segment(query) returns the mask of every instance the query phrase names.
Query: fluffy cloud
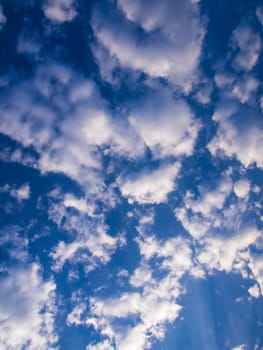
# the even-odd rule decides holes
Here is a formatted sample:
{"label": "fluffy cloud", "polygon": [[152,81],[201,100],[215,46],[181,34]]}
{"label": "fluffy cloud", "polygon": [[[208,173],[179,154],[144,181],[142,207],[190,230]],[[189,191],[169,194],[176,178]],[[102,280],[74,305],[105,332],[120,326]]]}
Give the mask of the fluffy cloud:
{"label": "fluffy cloud", "polygon": [[0,187],[0,192],[5,192],[11,194],[9,195],[15,198],[19,201],[26,200],[30,198],[30,187],[28,183],[24,184],[19,187],[17,187],[11,186],[7,184],[1,188]]}
{"label": "fluffy cloud", "polygon": [[143,155],[145,150],[144,143],[123,118],[114,118],[106,102],[101,98],[95,85],[92,81],[83,79],[65,66],[56,64],[37,67],[36,74],[32,80],[23,82],[10,88],[6,99],[0,101],[2,109],[0,131],[19,142],[25,147],[33,146],[39,155],[38,166],[41,172],[59,172],[63,173],[84,185],[91,184],[90,188],[97,188],[102,186],[102,179],[98,172],[102,168],[101,153],[112,153],[132,158]]}
{"label": "fluffy cloud", "polygon": [[81,318],[86,309],[86,305],[83,303],[76,305],[72,311],[72,312],[68,314],[67,319],[67,324],[68,326],[75,325],[80,325],[84,323],[84,322]]}
{"label": "fluffy cloud", "polygon": [[245,167],[251,166],[255,163],[258,167],[263,168],[263,163],[261,155],[263,150],[262,123],[261,119],[257,112],[254,108],[249,109],[240,107],[234,104],[224,103],[221,105],[215,112],[215,113],[212,119],[218,123],[218,127],[216,135],[208,145],[209,151],[215,156],[223,154],[229,157],[235,156]]}
{"label": "fluffy cloud", "polygon": [[194,119],[192,113],[186,103],[181,100],[174,100],[169,90],[161,89],[154,92],[145,97],[141,104],[130,112],[129,121],[141,136],[145,143],[150,149],[155,157],[160,158],[170,156],[187,155],[191,155],[199,129],[199,124]]}
{"label": "fluffy cloud", "polygon": [[261,46],[262,48],[260,37],[258,34],[253,32],[250,27],[244,24],[240,24],[234,31],[232,37],[233,43],[238,47],[239,51],[236,55],[233,61],[233,67],[237,70],[241,70],[250,71],[256,64],[261,51]]}
{"label": "fluffy cloud", "polygon": [[231,94],[239,100],[242,104],[250,102],[251,99],[254,93],[256,92],[259,85],[259,81],[252,76],[250,75],[246,75],[246,76],[238,80],[238,78],[232,88],[231,93]]}
{"label": "fluffy cloud", "polygon": [[156,204],[167,201],[167,195],[174,189],[175,185],[175,178],[179,171],[180,167],[179,163],[174,163],[176,164],[164,165],[157,169],[150,172],[145,171],[140,173],[136,176],[132,178],[123,178],[119,179],[119,184],[121,192],[124,197],[128,197],[129,202],[137,202],[141,204],[154,203]]}
{"label": "fluffy cloud", "polygon": [[[108,193],[109,197],[107,198],[93,195],[92,199],[87,200],[83,198],[77,198],[71,194],[62,194],[58,189],[54,189],[50,194],[50,199],[49,218],[63,231],[69,233],[72,237],[69,242],[60,241],[53,249],[50,254],[53,261],[53,270],[59,272],[63,267],[66,262],[72,265],[80,263],[84,265],[86,273],[101,265],[108,263],[116,249],[125,244],[125,237],[120,233],[115,236],[108,234],[109,228],[105,223],[106,213],[111,207],[112,203],[110,199],[110,188]],[[96,201],[105,200],[104,212],[96,213],[97,207]]]}
{"label": "fluffy cloud", "polygon": [[45,5],[44,3],[43,9],[45,16],[52,21],[59,23],[68,22],[73,20],[77,13],[75,8],[74,5],[74,0],[46,0]]}
{"label": "fluffy cloud", "polygon": [[259,284],[254,284],[253,286],[248,289],[249,294],[253,297],[255,298],[259,298],[261,295],[260,289],[258,285]]}
{"label": "fluffy cloud", "polygon": [[244,257],[247,258],[247,254],[245,254],[243,258],[242,253],[246,252],[250,245],[255,244],[257,240],[261,235],[261,233],[257,228],[253,227],[247,227],[249,228],[244,228],[237,234],[229,236],[210,236],[203,239],[201,245],[197,259],[201,264],[205,265],[208,270],[212,270],[215,269],[228,272],[235,271],[242,273],[242,267],[247,266],[244,263]]}
{"label": "fluffy cloud", "polygon": [[66,194],[64,200],[64,206],[67,207],[71,207],[76,209],[80,212],[88,215],[91,216],[93,215],[94,207],[92,204],[88,204],[86,200],[82,198],[76,198],[74,195],[70,194]]}
{"label": "fluffy cloud", "polygon": [[240,345],[236,346],[230,350],[245,350],[245,345],[243,344],[244,345]]}
{"label": "fluffy cloud", "polygon": [[[257,281],[260,288],[261,296],[263,295],[263,266],[262,268],[263,258],[260,256],[256,255],[250,256],[249,266],[253,274],[254,279]],[[257,291],[254,288],[253,292]]]}
{"label": "fluffy cloud", "polygon": [[226,213],[223,217],[222,213],[225,203],[232,190],[232,182],[226,173],[226,177],[218,183],[216,189],[200,188],[200,196],[196,199],[193,193],[187,191],[184,201],[184,206],[177,207],[174,212],[177,218],[193,238],[198,239],[205,235],[208,232],[223,226],[229,224]]}
{"label": "fluffy cloud", "polygon": [[[135,349],[139,350],[146,349],[150,349],[153,339],[157,339],[162,340],[165,334],[165,330],[164,326],[167,322],[171,323],[175,321],[179,315],[181,308],[176,302],[176,300],[182,292],[179,280],[185,273],[191,269],[192,265],[191,255],[192,253],[187,241],[180,237],[162,242],[157,241],[155,237],[145,237],[137,241],[139,246],[142,257],[141,263],[130,278],[130,284],[136,290],[121,294],[119,297],[105,298],[107,299],[95,298],[90,298],[90,316],[87,320],[87,325],[92,325],[100,332],[116,342],[119,349]],[[119,323],[120,319],[131,320],[135,318],[139,320],[133,325],[127,325]],[[161,269],[165,274],[163,278],[153,277],[153,273],[155,269]],[[160,265],[154,268],[149,264],[154,263],[154,257],[160,258]]]}
{"label": "fluffy cloud", "polygon": [[0,340],[1,344],[0,349],[16,350],[26,347],[31,350],[36,350],[55,349],[54,342],[55,344],[57,339],[54,332],[54,319],[55,301],[54,297],[55,289],[55,285],[53,281],[43,281],[40,274],[40,269],[38,264],[31,264],[24,267],[10,268],[7,275],[2,275],[0,279],[0,299],[5,302],[1,303],[0,320],[0,327],[1,333]]}
{"label": "fluffy cloud", "polygon": [[[151,5],[151,10],[147,5],[147,1],[137,1],[131,2],[123,0],[119,0],[117,9],[109,9],[108,17],[105,17],[100,9],[96,8],[93,13],[92,23],[93,29],[99,43],[108,50],[110,56],[117,59],[118,64],[123,67],[130,68],[142,71],[153,77],[164,77],[186,88],[193,79],[192,75],[198,64],[202,46],[202,42],[204,34],[204,29],[200,19],[198,4],[188,1],[167,1],[165,2],[153,1]],[[137,29],[139,26],[143,31],[143,40],[139,40]],[[104,63],[100,61],[100,66]]]}
{"label": "fluffy cloud", "polygon": [[53,279],[42,279],[42,271],[39,263],[32,262],[28,253],[28,240],[21,236],[21,228],[12,226],[5,230],[0,232],[0,244],[1,250],[8,258],[8,263],[3,263],[1,267],[0,284],[0,298],[1,302],[0,317],[0,349],[15,350],[26,348],[32,350],[56,349],[57,337],[55,332],[56,294],[56,286]]}
{"label": "fluffy cloud", "polygon": [[237,196],[242,198],[246,197],[249,193],[250,189],[250,182],[246,179],[242,179],[236,182],[235,181],[234,187],[234,191]]}
{"label": "fluffy cloud", "polygon": [[108,339],[107,339],[103,341],[94,345],[88,345],[86,348],[86,350],[113,350],[115,349]]}
{"label": "fluffy cloud", "polygon": [[68,261],[72,264],[83,263],[86,265],[86,272],[93,270],[97,265],[105,264],[110,261],[111,256],[118,246],[122,245],[125,241],[123,237],[113,237],[106,233],[104,228],[99,226],[96,229],[96,231],[93,230],[88,233],[82,225],[78,225],[82,227],[76,228],[79,238],[70,243],[61,242],[56,246],[54,250],[50,255],[54,261],[53,267],[55,271],[61,270],[64,264]]}

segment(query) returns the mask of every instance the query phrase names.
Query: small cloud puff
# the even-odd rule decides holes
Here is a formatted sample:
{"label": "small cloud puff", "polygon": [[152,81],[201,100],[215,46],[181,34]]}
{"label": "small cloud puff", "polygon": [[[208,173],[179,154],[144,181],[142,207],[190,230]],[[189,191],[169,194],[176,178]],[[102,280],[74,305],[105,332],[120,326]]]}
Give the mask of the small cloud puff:
{"label": "small cloud puff", "polygon": [[240,70],[249,71],[253,69],[257,62],[261,51],[262,46],[260,36],[256,33],[254,33],[250,27],[244,24],[240,24],[234,31],[232,37],[233,44],[238,47],[238,51],[233,61],[233,67],[238,71]]}
{"label": "small cloud puff", "polygon": [[260,289],[257,283],[256,282],[253,286],[248,289],[249,294],[253,297],[255,298],[259,298],[261,295]]}
{"label": "small cloud puff", "polygon": [[9,193],[9,195],[15,198],[19,201],[21,201],[26,200],[30,198],[30,187],[28,183],[24,184],[19,187],[11,186],[7,184],[4,186],[0,188],[0,192],[4,192]]}
{"label": "small cloud puff", "polygon": [[76,10],[74,6],[74,0],[47,0],[44,5],[43,8],[44,13],[46,17],[52,21],[59,23],[68,22],[72,21],[76,15],[77,14]]}
{"label": "small cloud puff", "polygon": [[175,162],[175,164],[163,166],[151,172],[141,172],[133,178],[119,178],[119,185],[122,195],[127,198],[130,203],[136,202],[140,204],[158,204],[166,201],[168,196],[169,192],[173,191],[175,185],[174,178],[178,175],[180,168],[180,164]]}
{"label": "small cloud puff", "polygon": [[249,194],[250,188],[250,182],[246,179],[242,179],[234,183],[234,191],[237,197],[244,198]]}

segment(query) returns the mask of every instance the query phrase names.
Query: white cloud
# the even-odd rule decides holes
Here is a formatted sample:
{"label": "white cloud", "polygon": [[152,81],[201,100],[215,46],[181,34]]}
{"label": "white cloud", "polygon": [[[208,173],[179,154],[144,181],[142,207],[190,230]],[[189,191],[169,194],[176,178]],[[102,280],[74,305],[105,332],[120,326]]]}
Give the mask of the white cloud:
{"label": "white cloud", "polygon": [[242,198],[246,197],[249,193],[250,189],[250,182],[246,179],[242,179],[234,183],[234,191],[237,196]]}
{"label": "white cloud", "polygon": [[119,185],[121,192],[124,197],[128,197],[129,202],[137,202],[141,204],[153,203],[157,204],[166,201],[168,196],[169,192],[173,191],[175,187],[175,178],[178,174],[180,167],[179,163],[173,163],[175,164],[164,165],[157,169],[150,172],[145,171],[138,174],[133,178],[119,178]]}
{"label": "white cloud", "polygon": [[79,212],[92,216],[95,208],[94,207],[93,205],[88,204],[86,200],[82,198],[81,199],[77,198],[71,194],[66,194],[64,200],[64,206],[67,207],[72,207],[78,210]]}
{"label": "white cloud", "polygon": [[[125,328],[120,331],[116,329],[114,333],[116,342],[120,350],[129,349],[134,349],[141,350],[147,348],[151,342],[153,336],[163,340],[164,332],[162,325],[166,322],[173,322],[178,317],[181,307],[175,303],[172,298],[160,298],[154,291],[148,293],[146,292],[142,295],[138,293],[129,293],[121,295],[119,298],[102,300],[96,299],[91,299],[91,312],[94,317],[101,319],[110,319],[114,318],[118,319],[123,318],[130,318],[139,317],[140,321],[133,327],[129,327]],[[151,332],[151,336],[146,334]]]}
{"label": "white cloud", "polygon": [[0,30],[2,29],[6,22],[7,21],[5,15],[4,15],[2,6],[0,4]]}
{"label": "white cloud", "polygon": [[[144,155],[145,147],[143,141],[131,128],[128,121],[121,117],[115,116],[113,119],[112,112],[107,104],[101,97],[95,84],[89,80],[85,80],[63,65],[49,64],[45,66],[39,66],[33,79],[9,88],[4,100],[0,100],[1,110],[1,121],[0,132],[21,143],[25,147],[32,146],[39,156],[39,160],[35,164],[43,173],[50,172],[61,172],[89,188],[95,192],[103,186],[103,175],[100,171],[102,167],[101,153],[112,153],[132,159]],[[56,82],[56,90],[52,81]]]}
{"label": "white cloud", "polygon": [[200,128],[198,122],[194,120],[193,115],[186,103],[181,100],[174,100],[169,90],[161,89],[160,90],[149,94],[138,107],[131,110],[129,117],[130,122],[140,135],[155,157],[160,158],[169,156],[188,155],[192,154],[197,135]]}
{"label": "white cloud", "polygon": [[13,226],[10,227],[0,232],[0,243],[1,251],[8,255],[8,260],[3,262],[1,267],[0,282],[0,350],[17,350],[26,348],[29,350],[37,350],[56,349],[57,337],[55,330],[56,298],[56,286],[52,278],[43,280],[40,264],[31,261],[28,251],[28,240],[23,237],[24,228]]}
{"label": "white cloud", "polygon": [[57,272],[61,270],[67,261],[72,264],[83,263],[85,266],[87,272],[93,270],[98,265],[105,264],[110,261],[111,256],[117,248],[126,242],[122,236],[113,237],[105,232],[105,228],[99,225],[95,228],[87,223],[85,228],[85,222],[80,223],[82,224],[76,223],[75,231],[77,231],[78,237],[70,243],[66,243],[62,241],[54,248],[50,255],[54,261],[53,268]]}
{"label": "white cloud", "polygon": [[255,298],[259,298],[261,295],[260,289],[258,285],[258,284],[255,283],[253,286],[248,289],[249,294],[253,297]]}
{"label": "white cloud", "polygon": [[242,345],[236,346],[230,350],[245,350],[245,345],[244,344]]}
{"label": "white cloud", "polygon": [[[105,219],[108,211],[114,207],[116,198],[112,193],[111,185],[110,187],[100,188],[99,192],[94,191],[92,194],[86,194],[85,198],[78,198],[74,195],[70,193],[64,193],[57,187],[49,193],[49,211],[48,209],[49,220],[53,221],[61,230],[69,234],[71,239],[66,242],[61,241],[52,249],[50,256],[52,259],[52,267],[55,272],[59,272],[63,267],[66,262],[72,266],[79,264],[83,266],[86,273],[96,268],[109,262],[113,253],[120,247],[126,243],[124,234],[121,231],[114,235],[109,234],[109,228],[105,223]],[[97,202],[103,202],[103,208],[99,207]]]}
{"label": "white cloud", "polygon": [[88,345],[86,348],[86,350],[114,350],[115,348],[110,342],[108,339],[105,340],[99,343]]}
{"label": "white cloud", "polygon": [[11,195],[15,196],[16,198],[20,200],[24,200],[29,199],[30,195],[30,188],[29,184],[25,184],[18,188],[19,189],[13,190],[11,191]]}
{"label": "white cloud", "polygon": [[233,67],[237,70],[251,71],[256,64],[260,54],[262,45],[261,44],[260,36],[256,33],[254,33],[248,25],[240,24],[234,31],[232,37],[233,43],[238,46],[239,50],[235,57],[233,61]]}
{"label": "white cloud", "polygon": [[213,119],[218,123],[218,127],[216,135],[208,145],[209,150],[214,157],[223,154],[229,157],[235,157],[247,168],[255,163],[258,167],[263,168],[262,152],[263,148],[262,123],[260,117],[254,109],[249,110],[247,109],[238,108],[238,106],[232,105],[232,107],[224,110],[223,106],[220,106],[215,112]]}
{"label": "white cloud", "polygon": [[[102,334],[107,336],[116,343],[117,348],[121,350],[131,349],[141,350],[146,349],[150,349],[154,339],[162,340],[165,335],[165,325],[168,323],[173,323],[178,317],[182,307],[176,302],[178,297],[185,291],[180,284],[180,279],[184,274],[193,270],[192,251],[188,241],[182,237],[178,237],[160,241],[153,235],[149,236],[144,234],[137,238],[138,243],[141,255],[141,262],[129,279],[131,290],[120,294],[116,296],[103,298],[97,297],[90,298],[90,315],[87,320],[87,324],[92,326]],[[157,274],[161,271],[161,275]],[[128,322],[121,322],[125,320]]]}
{"label": "white cloud", "polygon": [[52,21],[59,23],[68,22],[72,21],[76,15],[77,13],[74,4],[74,0],[46,0],[45,5],[44,3],[43,9],[45,16]]}
{"label": "white cloud", "polygon": [[76,305],[72,311],[68,314],[67,319],[67,324],[68,326],[72,326],[72,325],[76,326],[84,324],[83,315],[86,310],[86,305],[83,303],[79,303],[81,304]]}
{"label": "white cloud", "polygon": [[243,104],[249,102],[254,93],[256,92],[259,85],[259,81],[252,76],[248,75],[243,78],[244,79],[237,80],[233,86],[231,93],[234,97],[235,97]]}
{"label": "white cloud", "polygon": [[187,212],[186,208],[180,207],[175,209],[175,214],[176,218],[180,221],[185,229],[193,238],[198,239],[205,235],[207,231],[211,228],[211,224],[210,220],[206,220],[202,217],[200,217],[200,215],[193,214],[189,214],[189,212]]}
{"label": "white cloud", "polygon": [[226,200],[232,189],[232,181],[228,178],[226,178],[219,183],[216,189],[210,191],[206,189],[202,191],[201,189],[201,196],[200,200],[197,201],[189,199],[187,202],[186,207],[191,209],[194,212],[203,213],[201,214],[206,215],[217,209],[222,209]]}
{"label": "white cloud", "polygon": [[260,288],[261,296],[263,295],[263,260],[262,256],[252,255],[250,257],[249,266],[252,272],[254,279],[257,281]]}
{"label": "white cloud", "polygon": [[[249,248],[256,243],[262,233],[254,227],[243,227],[238,233],[215,235],[212,232],[207,236],[200,239],[193,250],[191,242],[181,236],[160,240],[152,234],[151,228],[154,222],[151,215],[144,215],[138,218],[139,224],[137,228],[140,235],[136,238],[142,260],[128,279],[130,290],[118,293],[112,296],[102,297],[97,295],[89,299],[90,305],[86,322],[87,326],[92,326],[103,336],[108,339],[92,346],[104,347],[104,341],[109,348],[113,343],[120,350],[135,349],[139,350],[150,349],[154,340],[163,340],[165,335],[165,328],[167,323],[174,323],[180,314],[181,307],[176,300],[185,292],[181,281],[182,277],[188,274],[196,278],[204,278],[206,270],[210,273],[216,270],[230,272],[241,273],[244,278],[250,278],[248,264],[250,262],[249,268],[253,271],[253,279],[261,275],[260,264],[252,260]],[[222,181],[219,186],[218,193],[224,192],[224,199],[220,200],[218,204],[211,203],[207,200],[203,200],[210,194],[207,190],[203,192],[202,200],[206,203],[210,203],[204,211],[203,215],[214,215],[215,210],[221,210],[227,197],[232,192],[232,184],[228,178],[226,182]],[[202,207],[196,206],[196,210],[202,212]],[[255,293],[252,289],[248,293]],[[215,190],[215,198],[217,194]]]}
{"label": "white cloud", "polygon": [[55,349],[55,345],[57,338],[54,332],[55,290],[55,283],[51,280],[47,281],[43,281],[40,274],[40,269],[38,264],[34,263],[18,267],[10,268],[7,275],[2,275],[0,279],[0,298],[1,302],[0,321],[0,348],[10,350],[21,349],[25,347],[31,350],[38,350]]}
{"label": "white cloud", "polygon": [[[193,79],[192,75],[198,64],[204,33],[204,29],[200,19],[198,4],[194,4],[189,1],[168,1],[164,2],[152,1],[150,10],[146,1],[135,1],[131,2],[123,0],[118,0],[119,10],[107,18],[102,15],[97,9],[93,12],[92,24],[94,32],[100,44],[104,46],[108,51],[110,56],[116,57],[121,66],[143,71],[153,77],[164,77],[169,79],[179,85],[184,85],[186,90]],[[138,40],[136,29],[139,27],[144,30],[144,41]],[[112,22],[110,17],[114,17]],[[100,61],[100,66],[104,63]]]}
{"label": "white cloud", "polygon": [[196,199],[193,193],[187,191],[184,201],[184,206],[177,207],[174,211],[175,215],[184,227],[193,238],[199,239],[205,235],[206,233],[223,226],[228,222],[226,212],[222,214],[226,200],[232,191],[232,181],[225,173],[224,179],[220,180],[215,189],[201,188],[199,189],[200,195]]}
{"label": "white cloud", "polygon": [[4,186],[0,188],[0,192],[4,192],[9,193],[9,195],[15,198],[19,201],[21,201],[29,199],[30,195],[30,188],[29,184],[25,183],[19,187],[11,186],[7,184]]}
{"label": "white cloud", "polygon": [[262,233],[254,227],[249,227],[247,228],[243,228],[239,233],[229,236],[210,236],[203,239],[197,257],[198,261],[202,264],[209,270],[217,270],[229,272],[234,271],[242,273],[242,267],[246,266],[242,255],[245,251],[246,254],[248,248],[255,243]]}

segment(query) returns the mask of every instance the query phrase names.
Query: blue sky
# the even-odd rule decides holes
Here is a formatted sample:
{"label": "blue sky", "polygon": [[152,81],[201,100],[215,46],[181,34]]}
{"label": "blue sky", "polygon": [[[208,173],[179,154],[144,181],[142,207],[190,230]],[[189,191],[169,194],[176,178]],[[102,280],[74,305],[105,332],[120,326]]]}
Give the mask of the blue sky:
{"label": "blue sky", "polygon": [[89,0],[32,0],[28,1],[2,0],[0,8],[0,262],[0,350],[145,350],[263,350],[263,206],[262,199],[263,167],[263,89],[262,82],[263,8],[260,1],[152,0]]}

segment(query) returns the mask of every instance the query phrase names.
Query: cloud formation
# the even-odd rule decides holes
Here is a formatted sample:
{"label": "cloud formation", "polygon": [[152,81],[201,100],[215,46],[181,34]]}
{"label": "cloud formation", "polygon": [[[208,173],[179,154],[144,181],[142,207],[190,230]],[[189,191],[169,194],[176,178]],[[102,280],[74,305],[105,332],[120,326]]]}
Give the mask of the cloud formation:
{"label": "cloud formation", "polygon": [[[93,12],[92,25],[93,29],[99,44],[107,49],[109,58],[117,58],[117,64],[124,68],[130,68],[144,72],[152,77],[161,77],[169,79],[174,83],[183,87],[187,90],[191,86],[193,73],[198,66],[205,29],[200,16],[198,4],[188,1],[168,1],[164,4],[157,1],[153,2],[150,11],[146,1],[135,1],[131,4],[130,2],[123,0],[117,1],[117,7],[116,12],[110,7],[107,18],[102,12],[99,7]],[[139,26],[143,31],[143,40],[140,40],[137,30]],[[100,66],[104,63],[100,61]]]}

